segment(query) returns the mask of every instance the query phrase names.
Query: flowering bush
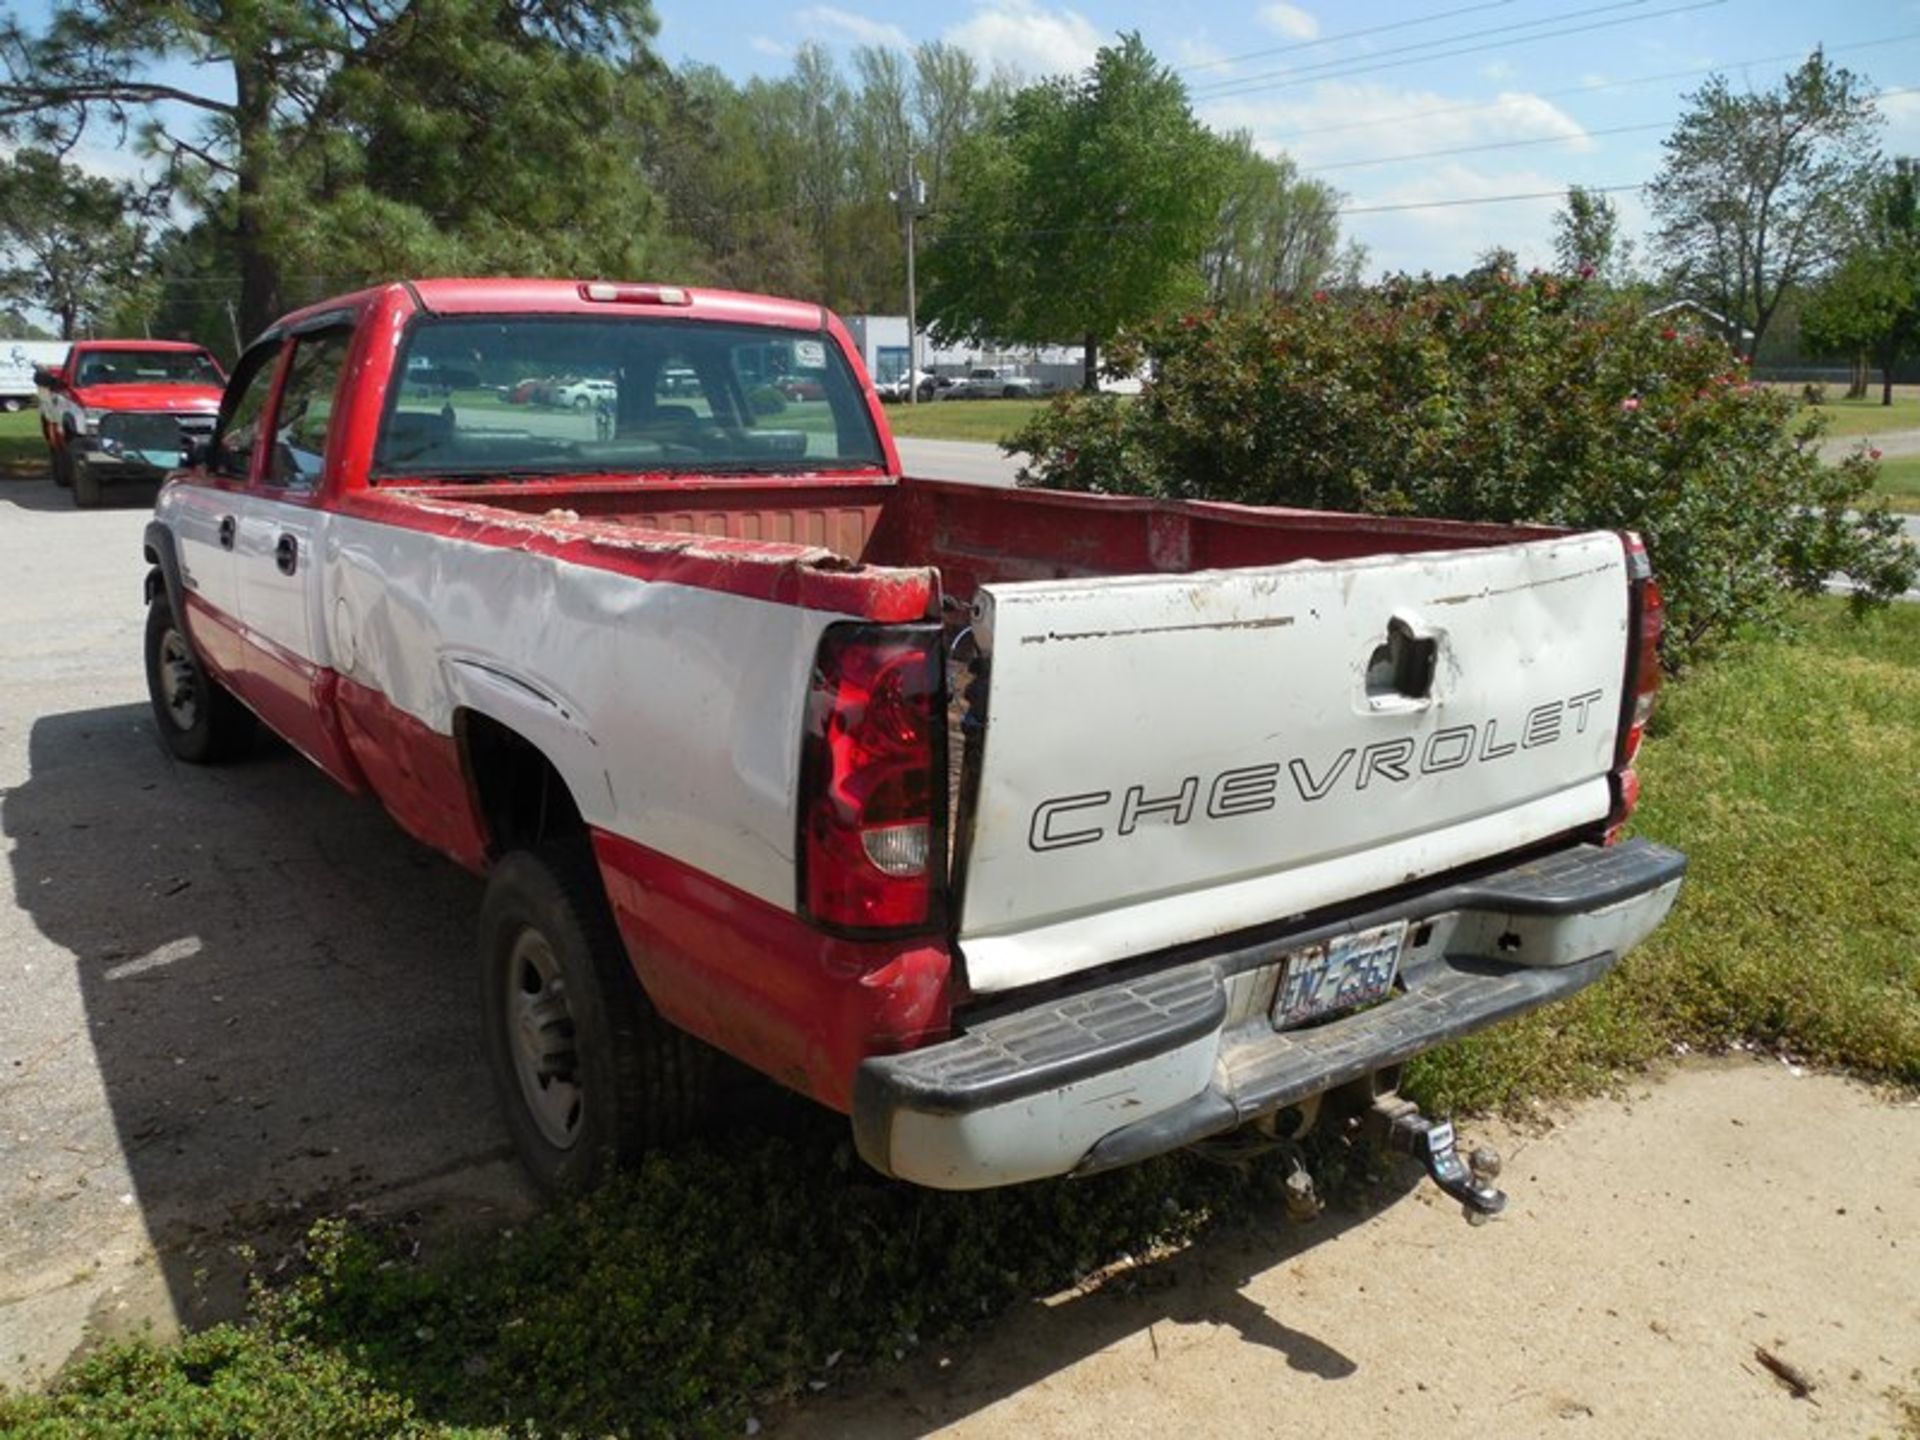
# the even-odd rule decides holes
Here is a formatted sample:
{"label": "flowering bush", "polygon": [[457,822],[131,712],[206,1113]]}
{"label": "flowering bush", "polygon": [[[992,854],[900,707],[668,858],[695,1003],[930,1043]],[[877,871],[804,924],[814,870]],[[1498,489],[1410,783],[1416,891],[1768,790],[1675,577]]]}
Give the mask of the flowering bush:
{"label": "flowering bush", "polygon": [[1826,467],[1815,456],[1820,422],[1798,420],[1792,398],[1749,382],[1742,361],[1718,338],[1653,325],[1574,278],[1536,274],[1520,282],[1497,276],[1476,287],[1401,278],[1360,294],[1167,318],[1113,346],[1108,365],[1123,371],[1153,360],[1153,376],[1137,400],[1064,395],[1006,443],[1031,455],[1021,483],[1079,490],[1640,531],[1650,548],[1668,603],[1667,662],[1681,665],[1748,623],[1777,624],[1792,592],[1815,592],[1836,571],[1853,576],[1858,604],[1879,603],[1915,583],[1916,554],[1883,506],[1868,506],[1876,471],[1866,453]]}

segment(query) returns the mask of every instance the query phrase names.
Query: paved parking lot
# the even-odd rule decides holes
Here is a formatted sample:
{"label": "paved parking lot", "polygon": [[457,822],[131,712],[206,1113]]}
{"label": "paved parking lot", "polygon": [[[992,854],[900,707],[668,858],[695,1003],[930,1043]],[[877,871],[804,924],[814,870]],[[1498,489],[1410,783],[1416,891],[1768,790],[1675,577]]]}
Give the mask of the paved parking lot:
{"label": "paved parking lot", "polygon": [[0,909],[0,970],[9,984],[0,1037],[0,1379],[57,1365],[92,1321],[110,1329],[201,1309],[200,1271],[216,1305],[235,1272],[230,1238],[287,1231],[316,1206],[451,1204],[468,1213],[527,1204],[478,1054],[467,964],[479,883],[402,836],[375,807],[342,794],[303,759],[274,745],[232,768],[210,772],[172,763],[151,728],[140,665],[143,504],[79,513],[48,483],[0,486],[0,570],[8,596],[0,645],[0,820],[14,904]]}

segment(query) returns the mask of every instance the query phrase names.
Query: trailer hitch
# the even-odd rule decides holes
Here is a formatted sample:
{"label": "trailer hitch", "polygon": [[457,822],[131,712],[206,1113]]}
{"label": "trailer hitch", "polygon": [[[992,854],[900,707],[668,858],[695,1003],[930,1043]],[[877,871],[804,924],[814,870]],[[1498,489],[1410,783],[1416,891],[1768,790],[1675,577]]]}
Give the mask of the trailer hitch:
{"label": "trailer hitch", "polygon": [[1479,1224],[1503,1211],[1508,1197],[1490,1183],[1499,1173],[1502,1164],[1497,1152],[1486,1146],[1476,1147],[1467,1158],[1460,1156],[1451,1120],[1434,1121],[1423,1116],[1412,1102],[1393,1094],[1375,1098],[1370,1114],[1370,1129],[1389,1151],[1408,1154],[1419,1160],[1437,1186],[1460,1203],[1469,1221]]}

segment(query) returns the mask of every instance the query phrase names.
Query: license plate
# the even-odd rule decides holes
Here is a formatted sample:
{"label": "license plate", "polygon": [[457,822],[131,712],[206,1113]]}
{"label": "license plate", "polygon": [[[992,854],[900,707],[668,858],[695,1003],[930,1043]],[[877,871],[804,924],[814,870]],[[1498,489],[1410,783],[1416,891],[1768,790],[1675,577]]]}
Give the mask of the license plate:
{"label": "license plate", "polygon": [[1284,1028],[1374,1001],[1388,995],[1396,973],[1407,925],[1405,920],[1332,939],[1288,954],[1285,959],[1272,1013],[1274,1026]]}

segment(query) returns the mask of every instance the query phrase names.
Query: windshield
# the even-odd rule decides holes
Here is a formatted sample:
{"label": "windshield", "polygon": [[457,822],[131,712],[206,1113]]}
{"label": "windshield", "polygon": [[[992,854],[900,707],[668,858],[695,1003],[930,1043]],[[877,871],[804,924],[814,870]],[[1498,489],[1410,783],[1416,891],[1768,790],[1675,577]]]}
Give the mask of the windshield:
{"label": "windshield", "polygon": [[821,334],[666,317],[576,318],[532,315],[421,318],[409,332],[374,456],[374,479],[420,476],[471,478],[661,472],[739,473],[884,467],[883,453],[862,393],[839,347]]}
{"label": "windshield", "polygon": [[223,384],[223,375],[207,352],[191,351],[118,349],[107,351],[82,352],[78,362],[75,383],[82,387],[119,384],[188,384],[220,388]]}

